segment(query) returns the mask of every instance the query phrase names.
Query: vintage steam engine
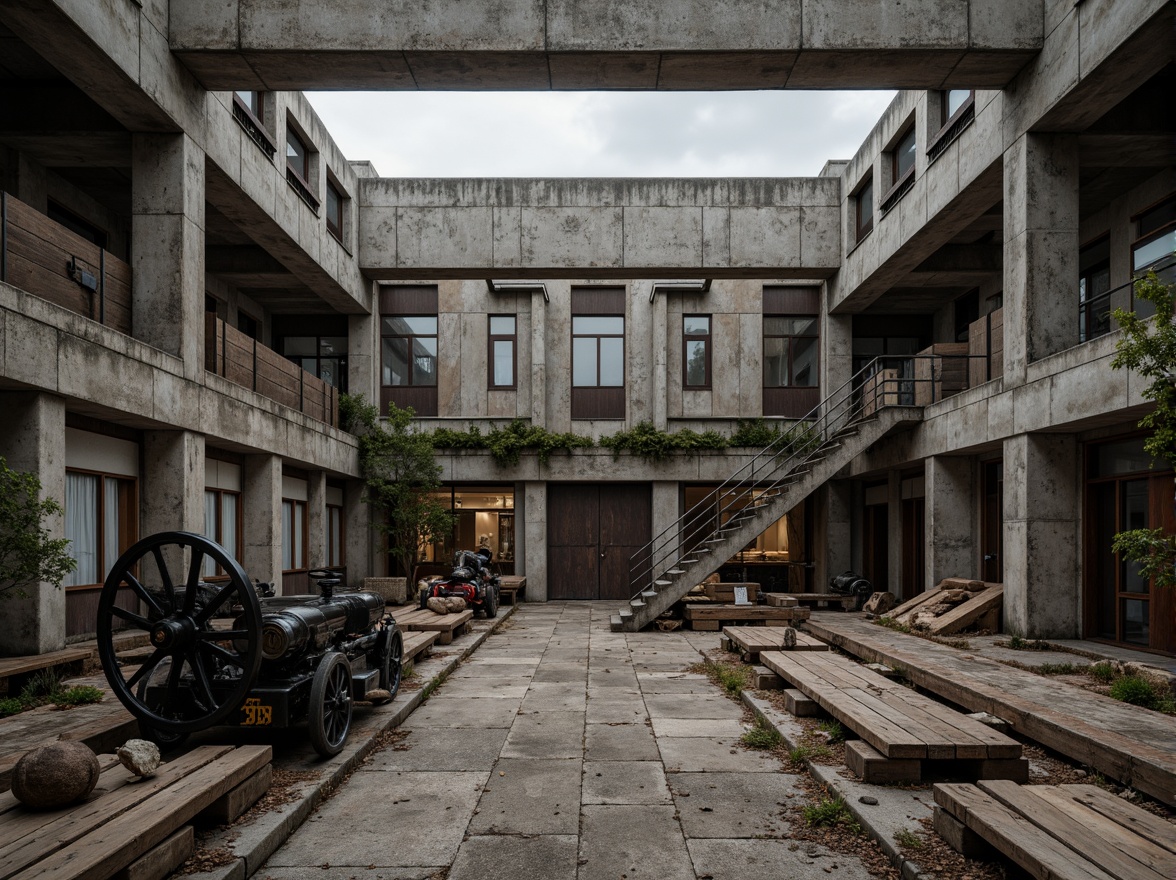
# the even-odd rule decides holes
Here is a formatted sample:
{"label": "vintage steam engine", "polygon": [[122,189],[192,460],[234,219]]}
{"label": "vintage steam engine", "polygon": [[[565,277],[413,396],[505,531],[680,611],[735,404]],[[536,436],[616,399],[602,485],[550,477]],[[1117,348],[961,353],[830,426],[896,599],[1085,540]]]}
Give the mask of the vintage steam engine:
{"label": "vintage steam engine", "polygon": [[[175,745],[192,732],[229,723],[251,728],[285,728],[306,721],[310,742],[321,755],[331,756],[341,751],[349,733],[354,700],[391,701],[400,684],[403,638],[378,593],[334,593],[341,581],[333,571],[310,571],[321,592],[316,596],[259,596],[269,585],[252,584],[238,563],[221,546],[198,534],[168,531],[141,540],[120,557],[105,582],[98,610],[98,647],[104,671],[114,693],[139,721],[144,735],[164,745]],[[113,642],[117,623],[147,633],[153,651],[138,668],[119,666]]]}

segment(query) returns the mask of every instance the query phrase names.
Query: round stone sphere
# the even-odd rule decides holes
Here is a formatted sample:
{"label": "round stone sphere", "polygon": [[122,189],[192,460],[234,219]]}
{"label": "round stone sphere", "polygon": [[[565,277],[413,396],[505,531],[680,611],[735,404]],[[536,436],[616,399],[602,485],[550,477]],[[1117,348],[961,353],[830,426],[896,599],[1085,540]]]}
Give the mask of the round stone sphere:
{"label": "round stone sphere", "polygon": [[15,797],[26,806],[36,809],[50,809],[68,805],[86,798],[95,788],[100,772],[99,763],[93,751],[86,745],[76,742],[59,742],[35,748],[22,756],[12,770],[11,789]]}

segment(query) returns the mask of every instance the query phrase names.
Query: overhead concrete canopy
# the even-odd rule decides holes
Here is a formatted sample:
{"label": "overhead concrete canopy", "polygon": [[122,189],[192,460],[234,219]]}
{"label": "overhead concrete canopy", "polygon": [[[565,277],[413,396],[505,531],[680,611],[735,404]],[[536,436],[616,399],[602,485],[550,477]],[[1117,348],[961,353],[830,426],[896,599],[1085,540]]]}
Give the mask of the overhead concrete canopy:
{"label": "overhead concrete canopy", "polygon": [[627,89],[708,90],[787,88],[1003,88],[1044,44],[1043,0],[656,0],[331,0],[187,0],[170,5],[170,48],[208,89]]}
{"label": "overhead concrete canopy", "polygon": [[528,278],[573,277],[678,278],[718,277],[825,278],[839,268],[841,256],[840,217],[840,177],[766,179],[368,179],[360,181],[359,258],[363,274],[376,279],[435,278]]}

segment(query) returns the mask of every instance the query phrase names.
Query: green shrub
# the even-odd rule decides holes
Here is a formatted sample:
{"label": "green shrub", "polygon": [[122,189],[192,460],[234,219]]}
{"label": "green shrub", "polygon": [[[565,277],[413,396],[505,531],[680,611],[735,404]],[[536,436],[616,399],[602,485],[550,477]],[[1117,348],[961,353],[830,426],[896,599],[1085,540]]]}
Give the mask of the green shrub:
{"label": "green shrub", "polygon": [[1141,676],[1132,674],[1120,677],[1111,685],[1110,696],[1115,699],[1152,710],[1172,714],[1176,713],[1176,702],[1168,689]]}
{"label": "green shrub", "polygon": [[701,434],[689,429],[684,429],[671,433],[658,429],[650,421],[642,421],[632,428],[601,438],[600,445],[613,451],[614,457],[619,456],[621,451],[627,451],[642,458],[653,461],[663,461],[678,451],[719,450],[728,447],[728,440],[713,430]]}
{"label": "green shrub", "polygon": [[765,447],[774,442],[781,435],[781,428],[776,425],[770,425],[760,416],[754,419],[741,419],[737,421],[736,431],[729,439],[728,444],[733,447],[753,447],[760,448]]}
{"label": "green shrub", "polygon": [[1087,673],[1098,682],[1104,684],[1109,684],[1117,677],[1118,671],[1115,665],[1109,661],[1101,661],[1091,665],[1087,669]]}
{"label": "green shrub", "polygon": [[901,829],[895,835],[895,840],[901,848],[916,849],[921,849],[924,845],[923,840],[915,833],[907,829]]}
{"label": "green shrub", "polygon": [[65,708],[101,702],[104,695],[101,689],[91,686],[75,686],[59,692],[51,697],[56,706]]}
{"label": "green shrub", "polygon": [[433,448],[452,449],[488,449],[500,467],[518,465],[522,451],[532,450],[537,454],[541,463],[546,463],[553,452],[592,447],[595,443],[591,438],[569,433],[553,433],[542,427],[531,425],[520,419],[516,419],[503,428],[494,427],[485,435],[474,425],[467,431],[440,428],[432,431],[431,438]]}
{"label": "green shrub", "polygon": [[1082,664],[1068,663],[1044,663],[1035,668],[1040,675],[1070,675],[1085,672],[1088,667]]}
{"label": "green shrub", "polygon": [[822,744],[816,745],[803,745],[795,747],[789,751],[789,760],[794,763],[799,764],[808,759],[830,757],[832,754],[828,747]]}
{"label": "green shrub", "polygon": [[756,726],[741,736],[741,742],[746,746],[753,749],[768,750],[778,747],[783,741],[781,734],[775,729],[769,726],[761,719],[757,719]]}

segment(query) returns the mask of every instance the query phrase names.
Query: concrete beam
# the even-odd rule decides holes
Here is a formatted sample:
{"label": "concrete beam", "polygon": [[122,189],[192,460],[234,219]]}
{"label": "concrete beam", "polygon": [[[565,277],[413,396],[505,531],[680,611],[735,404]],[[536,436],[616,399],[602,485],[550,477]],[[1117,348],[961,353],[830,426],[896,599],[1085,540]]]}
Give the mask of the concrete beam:
{"label": "concrete beam", "polygon": [[360,267],[369,278],[483,278],[494,275],[525,278],[568,276],[609,278],[726,277],[821,278],[833,274],[840,265],[840,180],[836,178],[789,179],[559,179],[555,180],[491,179],[406,180],[378,179],[361,181]]}
{"label": "concrete beam", "polygon": [[786,0],[769,4],[754,0],[671,0],[662,3],[649,0],[516,0],[485,5],[442,0],[424,4],[398,0],[356,0],[319,7],[282,0],[193,0],[171,7],[171,49],[208,89],[295,89],[673,89],[921,87],[1004,87],[1044,42],[1043,0],[966,0],[946,5],[936,0]]}

